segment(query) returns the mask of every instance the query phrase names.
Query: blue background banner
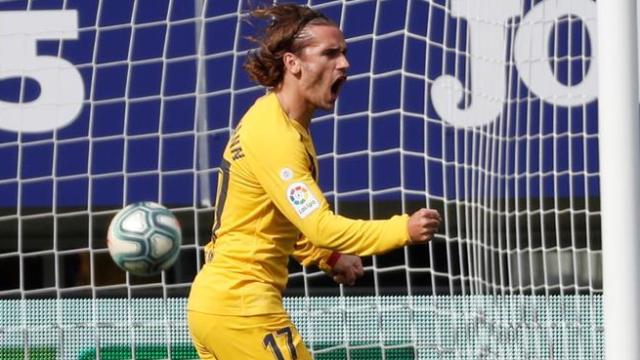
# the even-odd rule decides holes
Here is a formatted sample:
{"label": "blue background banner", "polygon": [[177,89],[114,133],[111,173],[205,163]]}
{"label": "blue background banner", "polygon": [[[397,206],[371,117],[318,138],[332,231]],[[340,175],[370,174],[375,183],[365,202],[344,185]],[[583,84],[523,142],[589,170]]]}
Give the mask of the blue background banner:
{"label": "blue background banner", "polygon": [[[32,134],[0,130],[0,207],[11,208],[45,207],[118,208],[133,201],[152,200],[171,206],[197,206],[204,195],[199,177],[204,175],[211,189],[215,189],[217,168],[231,128],[263,90],[251,83],[241,67],[252,44],[246,39],[256,28],[238,16],[238,1],[206,1],[204,27],[193,1],[144,0],[98,1],[91,0],[39,1],[0,2],[0,11],[77,10],[79,37],[74,40],[43,40],[37,42],[37,55],[61,57],[73,64],[83,78],[85,98],[79,115],[68,126],[54,131]],[[312,1],[343,28],[349,46],[350,74],[334,113],[320,113],[311,128],[320,158],[320,188],[341,200],[369,200],[371,191],[389,190],[375,198],[419,197],[422,192],[441,199],[478,198],[489,195],[499,198],[598,197],[597,103],[593,101],[573,108],[548,104],[531,92],[521,80],[509,54],[504,57],[508,91],[501,116],[493,123],[472,129],[456,128],[442,121],[431,102],[430,89],[434,80],[448,73],[467,85],[470,59],[466,20],[452,17],[444,0],[428,1],[387,0],[350,3]],[[548,44],[554,76],[564,84],[579,83],[588,66],[591,55],[590,37],[581,20],[568,18],[556,24]],[[0,78],[0,101],[25,104],[38,98],[41,87],[33,78]],[[509,39],[516,33],[518,17],[506,27]],[[198,114],[206,108],[206,127],[198,125]],[[524,14],[541,1],[525,1]],[[200,51],[197,40],[202,27],[205,41]],[[203,142],[207,148],[208,158],[197,150]],[[479,192],[490,187],[490,195]]]}

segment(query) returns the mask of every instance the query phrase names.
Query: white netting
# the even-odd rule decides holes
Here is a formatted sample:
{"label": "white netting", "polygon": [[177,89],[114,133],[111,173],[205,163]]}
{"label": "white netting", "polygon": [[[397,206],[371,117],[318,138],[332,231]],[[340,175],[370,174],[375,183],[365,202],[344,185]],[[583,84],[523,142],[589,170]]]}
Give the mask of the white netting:
{"label": "white netting", "polygon": [[[540,325],[526,314],[545,308],[549,295],[560,296],[562,305],[582,308],[591,301],[590,313],[584,318],[557,318],[546,329],[566,342],[585,341],[593,350],[601,337],[597,318],[601,290],[599,190],[595,88],[596,60],[595,4],[592,0],[498,1],[464,0],[425,0],[391,1],[302,1],[321,10],[342,27],[349,47],[350,75],[334,111],[317,113],[311,129],[319,156],[320,185],[337,213],[353,217],[380,218],[426,206],[439,209],[445,218],[441,233],[429,245],[402,249],[366,260],[366,275],[355,288],[335,287],[324,273],[292,264],[288,295],[324,296],[379,295],[410,296],[459,295],[536,295],[522,305],[522,327]],[[122,2],[65,0],[61,1],[1,1],[0,18],[47,29],[27,35],[0,26],[0,65],[14,63],[0,68],[0,268],[0,298],[150,297],[186,296],[193,277],[203,263],[202,248],[209,239],[220,156],[234,125],[263,90],[250,82],[241,67],[252,44],[245,38],[256,30],[246,19],[246,5],[233,1],[131,0]],[[128,276],[111,263],[104,240],[109,219],[126,204],[142,200],[157,201],[171,208],[182,223],[185,240],[177,264],[161,276],[147,279]],[[44,90],[71,88],[78,84],[60,76],[45,80],[26,65],[33,63],[44,73],[66,70],[79,73],[82,88],[80,101],[73,91],[61,91],[58,108],[35,103]],[[454,319],[485,315],[481,305],[455,307],[455,300],[430,299],[437,314]],[[428,347],[442,347],[432,356],[457,358],[471,352],[445,337]],[[398,343],[420,348],[419,336],[428,322],[416,319],[410,309],[410,335]],[[513,351],[530,354],[529,345],[542,347],[534,358],[553,358],[550,344],[516,344]],[[354,343],[345,335],[342,347],[387,346],[383,330],[377,342]],[[13,51],[9,45],[32,41],[36,53]],[[490,325],[520,326],[494,312]],[[79,109],[61,128],[56,127],[65,119],[62,107]],[[373,301],[370,315],[382,319],[381,302]],[[22,115],[21,122],[5,120],[12,111]],[[66,62],[41,63],[46,55]],[[33,17],[47,9],[51,20]],[[28,126],[50,130],[31,134]]]}

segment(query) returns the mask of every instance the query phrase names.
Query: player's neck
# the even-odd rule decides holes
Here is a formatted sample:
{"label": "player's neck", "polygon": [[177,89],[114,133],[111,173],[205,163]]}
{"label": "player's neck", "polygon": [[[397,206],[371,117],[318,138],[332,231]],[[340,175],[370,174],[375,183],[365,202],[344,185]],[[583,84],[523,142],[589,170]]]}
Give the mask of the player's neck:
{"label": "player's neck", "polygon": [[301,124],[306,129],[308,129],[315,107],[310,106],[299,94],[298,90],[291,87],[281,86],[281,87],[274,89],[274,91],[279,101],[282,108],[289,118]]}

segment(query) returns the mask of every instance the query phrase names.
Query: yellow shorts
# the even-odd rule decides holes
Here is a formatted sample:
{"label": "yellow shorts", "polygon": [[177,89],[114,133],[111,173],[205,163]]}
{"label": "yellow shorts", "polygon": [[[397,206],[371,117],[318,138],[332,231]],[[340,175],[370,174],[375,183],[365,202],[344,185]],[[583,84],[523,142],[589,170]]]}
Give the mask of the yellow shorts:
{"label": "yellow shorts", "polygon": [[188,325],[193,343],[201,359],[230,360],[248,359],[265,360],[311,360],[312,356],[305,346],[299,333],[289,318],[286,314],[274,314],[250,316],[232,316],[208,314],[194,311],[188,311]]}

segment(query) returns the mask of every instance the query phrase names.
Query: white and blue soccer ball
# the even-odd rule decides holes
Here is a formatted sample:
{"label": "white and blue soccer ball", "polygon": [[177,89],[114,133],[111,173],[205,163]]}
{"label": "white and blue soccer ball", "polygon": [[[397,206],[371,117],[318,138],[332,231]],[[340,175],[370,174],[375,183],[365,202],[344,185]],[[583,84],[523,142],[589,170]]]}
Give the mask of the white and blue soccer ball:
{"label": "white and blue soccer ball", "polygon": [[110,255],[118,267],[135,275],[142,276],[153,276],[170,267],[175,261],[179,253],[182,237],[180,225],[173,213],[162,205],[152,202],[137,202],[129,205],[118,212],[111,221],[108,231],[107,242]]}

